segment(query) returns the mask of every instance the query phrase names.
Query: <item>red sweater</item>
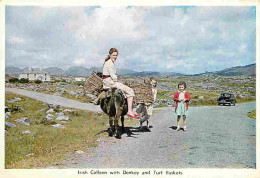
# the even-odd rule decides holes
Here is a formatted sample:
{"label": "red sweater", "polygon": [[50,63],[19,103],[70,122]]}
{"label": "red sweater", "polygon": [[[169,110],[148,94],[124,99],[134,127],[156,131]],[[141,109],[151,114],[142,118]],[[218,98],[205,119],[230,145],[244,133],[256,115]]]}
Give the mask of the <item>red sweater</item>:
{"label": "red sweater", "polygon": [[[188,110],[188,103],[190,100],[189,93],[187,91],[183,91],[185,92],[184,98],[185,96],[186,101],[185,102],[186,106],[186,110]],[[177,91],[174,96],[174,101],[176,101],[175,109],[177,109],[178,105],[179,97],[180,92],[178,91]]]}

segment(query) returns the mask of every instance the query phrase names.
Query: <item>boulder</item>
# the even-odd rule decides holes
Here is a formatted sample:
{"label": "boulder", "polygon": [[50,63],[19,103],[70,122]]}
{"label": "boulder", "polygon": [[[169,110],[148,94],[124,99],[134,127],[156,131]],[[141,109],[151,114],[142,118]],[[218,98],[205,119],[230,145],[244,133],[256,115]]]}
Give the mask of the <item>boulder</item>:
{"label": "boulder", "polygon": [[66,116],[62,115],[64,116],[60,116],[55,119],[58,121],[63,121],[61,120],[65,121],[68,121],[70,119],[68,118],[70,117]]}
{"label": "boulder", "polygon": [[32,133],[28,130],[24,131],[23,130],[22,134],[30,134]]}
{"label": "boulder", "polygon": [[22,99],[18,97],[15,97],[10,100],[7,100],[8,103],[12,103],[17,102],[22,100]]}
{"label": "boulder", "polygon": [[51,125],[56,128],[60,128],[64,129],[66,127],[60,124],[54,124],[56,125]]}
{"label": "boulder", "polygon": [[5,113],[10,112],[10,109],[9,108],[5,106]]}
{"label": "boulder", "polygon": [[47,112],[46,110],[46,114],[53,112],[55,111],[51,108],[51,110],[50,108]]}
{"label": "boulder", "polygon": [[204,98],[204,96],[199,96],[198,98],[199,100],[203,100]]}
{"label": "boulder", "polygon": [[12,123],[8,122],[5,122],[5,125],[8,127],[12,128],[16,127],[16,125]]}
{"label": "boulder", "polygon": [[30,121],[27,117],[23,117],[25,118],[22,118],[15,120],[18,124],[19,123],[26,125],[30,125]]}
{"label": "boulder", "polygon": [[49,109],[56,108],[60,108],[60,105],[54,104],[48,104]]}
{"label": "boulder", "polygon": [[71,95],[75,95],[78,94],[74,91],[70,91],[69,94]]}
{"label": "boulder", "polygon": [[5,115],[5,120],[9,120],[10,119],[8,115]]}
{"label": "boulder", "polygon": [[46,116],[46,120],[49,121],[53,120],[53,115],[51,114],[47,114]]}
{"label": "boulder", "polygon": [[31,153],[26,155],[27,157],[34,156],[34,153]]}
{"label": "boulder", "polygon": [[67,92],[65,89],[60,89],[58,92],[58,94],[62,95],[63,94]]}
{"label": "boulder", "polygon": [[62,112],[58,113],[56,113],[56,116],[59,117],[64,116],[64,113]]}
{"label": "boulder", "polygon": [[78,154],[83,154],[85,152],[81,150],[76,150],[75,153]]}

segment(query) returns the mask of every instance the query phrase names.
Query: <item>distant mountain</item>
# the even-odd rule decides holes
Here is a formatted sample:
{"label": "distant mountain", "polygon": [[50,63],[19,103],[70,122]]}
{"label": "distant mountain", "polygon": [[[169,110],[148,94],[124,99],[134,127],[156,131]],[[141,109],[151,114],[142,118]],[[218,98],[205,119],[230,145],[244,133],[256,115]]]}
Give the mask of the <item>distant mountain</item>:
{"label": "distant mountain", "polygon": [[[227,76],[242,76],[240,75],[249,76],[255,76],[256,74],[256,64],[249,64],[251,65],[242,66],[238,66],[224,69],[224,70],[203,73],[191,75],[187,75],[179,73],[171,72],[164,72],[148,71],[144,71],[138,72],[131,70],[119,68],[116,69],[117,73],[117,75],[126,76],[136,76],[147,77],[152,76],[156,77],[161,76],[184,76],[182,75],[189,76],[194,76],[206,74],[216,75]],[[47,72],[52,75],[61,75],[82,76],[90,76],[93,71],[98,71],[102,72],[102,67],[93,67],[89,68],[81,67],[72,67],[65,71],[57,67],[50,67],[45,69],[43,69]],[[24,69],[23,70],[16,67],[12,67],[10,66],[5,68],[6,74],[17,74],[21,73]]]}
{"label": "distant mountain", "polygon": [[138,76],[142,77],[149,76],[160,76],[160,73],[159,72],[149,71],[144,71],[140,72],[137,72],[129,74],[127,75],[130,76]]}
{"label": "distant mountain", "polygon": [[23,70],[17,67],[14,67],[10,66],[5,68],[5,73],[8,74],[20,74]]}
{"label": "distant mountain", "polygon": [[65,75],[65,71],[63,69],[56,67],[51,67],[43,69],[51,75]]}
{"label": "distant mountain", "polygon": [[134,76],[147,77],[152,76],[156,77],[161,76],[180,76],[184,75],[184,74],[172,72],[163,72],[147,71],[143,71],[141,72],[137,72],[128,74],[128,76]]}
{"label": "distant mountain", "polygon": [[214,75],[232,76],[239,76],[243,75],[248,76],[255,76],[256,74],[256,64],[249,64],[251,65],[242,66],[238,66],[229,68],[219,71],[213,72]]}
{"label": "distant mountain", "polygon": [[116,71],[117,75],[127,75],[131,74],[136,73],[136,71],[130,70],[129,69],[117,68]]}
{"label": "distant mountain", "polygon": [[87,76],[91,75],[92,71],[90,69],[83,67],[72,67],[67,70],[65,72],[66,75],[77,76]]}

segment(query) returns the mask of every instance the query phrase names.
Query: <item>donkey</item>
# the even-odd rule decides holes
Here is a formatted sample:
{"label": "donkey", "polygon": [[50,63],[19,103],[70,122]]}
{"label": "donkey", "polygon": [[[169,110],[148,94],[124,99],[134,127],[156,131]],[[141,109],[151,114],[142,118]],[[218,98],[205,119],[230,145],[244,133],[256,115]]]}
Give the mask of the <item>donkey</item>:
{"label": "donkey", "polygon": [[[127,105],[127,101],[126,99],[120,90],[116,89],[112,89],[111,94],[111,95],[106,97],[106,98],[100,100],[100,106],[104,113],[105,112],[109,117],[109,124],[110,126],[108,130],[108,134],[112,137],[115,133],[115,137],[119,139],[121,139],[121,136],[124,131],[124,117],[127,113],[128,112]],[[119,123],[118,125],[119,117],[121,118],[122,130],[120,130]]]}

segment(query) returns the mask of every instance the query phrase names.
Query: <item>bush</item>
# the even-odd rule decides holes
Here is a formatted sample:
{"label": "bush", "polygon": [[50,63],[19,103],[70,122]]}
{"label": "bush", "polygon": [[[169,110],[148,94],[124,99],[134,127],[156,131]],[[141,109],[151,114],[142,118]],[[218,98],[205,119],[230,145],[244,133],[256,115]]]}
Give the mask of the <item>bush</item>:
{"label": "bush", "polygon": [[42,81],[38,79],[34,81],[36,82],[34,83],[38,84],[42,83]]}
{"label": "bush", "polygon": [[29,83],[29,79],[22,78],[18,81],[21,83]]}
{"label": "bush", "polygon": [[86,81],[78,81],[77,80],[76,85],[80,86],[80,85],[84,86],[85,82]]}
{"label": "bush", "polygon": [[14,83],[19,82],[19,79],[17,78],[10,78],[9,81],[10,83]]}

